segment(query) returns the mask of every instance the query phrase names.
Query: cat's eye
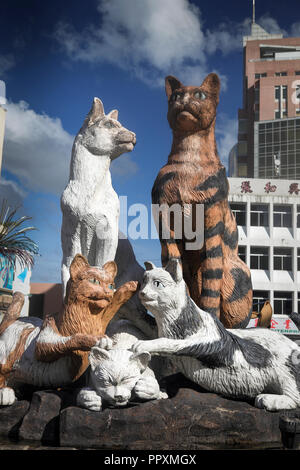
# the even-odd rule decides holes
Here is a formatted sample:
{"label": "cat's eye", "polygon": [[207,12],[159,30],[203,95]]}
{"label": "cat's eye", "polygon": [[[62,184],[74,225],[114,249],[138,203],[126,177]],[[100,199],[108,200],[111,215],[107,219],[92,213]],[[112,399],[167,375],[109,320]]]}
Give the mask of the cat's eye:
{"label": "cat's eye", "polygon": [[114,285],[113,284],[109,284],[108,288],[112,290],[114,290]]}
{"label": "cat's eye", "polygon": [[100,285],[100,281],[94,278],[90,278],[89,281],[91,283],[98,285]]}
{"label": "cat's eye", "polygon": [[164,287],[162,283],[160,281],[156,280],[154,280],[154,283],[153,281],[155,287],[160,288]]}
{"label": "cat's eye", "polygon": [[197,99],[205,100],[206,98],[206,94],[204,92],[200,91],[196,91],[194,94],[194,97]]}

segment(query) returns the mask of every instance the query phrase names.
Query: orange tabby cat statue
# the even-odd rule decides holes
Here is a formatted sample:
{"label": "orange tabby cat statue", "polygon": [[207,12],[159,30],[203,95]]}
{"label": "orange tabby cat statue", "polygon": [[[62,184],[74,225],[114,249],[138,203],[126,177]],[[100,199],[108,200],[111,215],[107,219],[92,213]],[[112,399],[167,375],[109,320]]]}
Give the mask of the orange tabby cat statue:
{"label": "orange tabby cat statue", "polygon": [[184,224],[185,215],[184,208],[188,205],[193,218],[198,204],[204,205],[204,223],[195,230],[204,230],[204,244],[202,248],[187,250],[187,239],[178,237],[174,232],[174,222],[169,222],[169,238],[164,239],[161,235],[161,227],[166,223],[163,216],[160,217],[158,229],[161,243],[163,267],[170,258],[178,258],[182,264],[184,278],[192,298],[200,308],[217,316],[227,328],[242,328],[248,324],[252,311],[252,287],[250,271],[238,256],[238,234],[236,222],[228,203],[229,186],[225,169],[218,156],[215,135],[216,110],[219,100],[220,81],[216,74],[212,73],[206,77],[201,86],[185,86],[176,78],[169,75],[166,79],[166,92],[168,99],[168,120],[173,133],[173,142],[167,164],[162,167],[155,181],[152,191],[152,203],[160,206],[164,204],[170,207],[176,204],[182,207],[182,223]]}
{"label": "orange tabby cat statue", "polygon": [[16,399],[14,389],[18,384],[23,383],[46,387],[59,387],[67,385],[78,379],[85,371],[89,365],[88,354],[93,346],[106,347],[110,340],[105,335],[105,331],[108,324],[120,307],[135,294],[139,283],[130,280],[115,291],[114,284],[117,268],[114,261],[106,262],[102,269],[91,267],[83,255],[77,254],[70,265],[70,278],[68,282],[66,299],[63,311],[55,316],[48,316],[44,320],[34,317],[24,317],[18,318],[24,301],[24,296],[20,293],[15,293],[11,304],[3,321],[0,326],[0,405],[11,405]]}

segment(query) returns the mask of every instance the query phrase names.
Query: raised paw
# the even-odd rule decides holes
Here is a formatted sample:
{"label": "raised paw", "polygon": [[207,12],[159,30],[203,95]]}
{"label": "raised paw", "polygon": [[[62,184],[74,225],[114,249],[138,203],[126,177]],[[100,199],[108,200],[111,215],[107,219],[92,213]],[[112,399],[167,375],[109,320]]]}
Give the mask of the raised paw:
{"label": "raised paw", "polygon": [[96,346],[102,349],[111,350],[113,346],[113,342],[111,338],[110,338],[106,335],[99,339],[95,345]]}
{"label": "raised paw", "polygon": [[118,301],[124,302],[128,300],[137,292],[139,285],[138,281],[131,281],[127,282],[117,289],[114,296]]}
{"label": "raised paw", "polygon": [[5,387],[1,389],[0,390],[0,405],[3,406],[8,406],[13,404],[16,400],[16,398],[15,393],[13,389],[9,387]]}
{"label": "raised paw", "polygon": [[101,397],[97,394],[95,390],[88,388],[84,388],[79,391],[79,392],[76,399],[77,406],[85,408],[92,411],[101,411],[102,407],[102,402]]}

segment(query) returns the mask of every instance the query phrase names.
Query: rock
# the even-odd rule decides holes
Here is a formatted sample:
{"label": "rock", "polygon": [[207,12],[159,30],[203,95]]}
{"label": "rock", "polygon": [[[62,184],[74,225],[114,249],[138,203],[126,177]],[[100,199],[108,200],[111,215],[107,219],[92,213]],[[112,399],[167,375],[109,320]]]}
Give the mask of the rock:
{"label": "rock", "polygon": [[94,412],[70,406],[61,412],[60,429],[60,445],[81,448],[148,450],[193,450],[207,448],[211,449],[281,447],[281,437],[279,427],[279,413],[271,413],[256,408],[248,403],[226,399],[211,393],[200,393],[196,390],[189,388],[181,388],[172,399],[159,400],[121,409],[107,409],[101,412]]}
{"label": "rock", "polygon": [[9,406],[0,406],[0,436],[2,437],[17,438],[18,436],[19,428],[22,422],[23,418],[26,414],[29,408],[30,404],[27,400],[20,401],[16,401],[13,405]]}
{"label": "rock", "polygon": [[34,392],[29,410],[24,418],[19,433],[19,438],[30,441],[40,441],[44,444],[49,444],[58,445],[59,416],[61,408],[61,398],[58,393],[47,391]]}

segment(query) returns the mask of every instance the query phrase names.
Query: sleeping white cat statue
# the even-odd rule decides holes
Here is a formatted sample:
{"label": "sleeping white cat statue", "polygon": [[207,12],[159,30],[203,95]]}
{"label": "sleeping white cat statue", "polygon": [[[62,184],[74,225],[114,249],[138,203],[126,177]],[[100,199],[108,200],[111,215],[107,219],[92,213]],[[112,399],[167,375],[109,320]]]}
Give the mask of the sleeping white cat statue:
{"label": "sleeping white cat statue", "polygon": [[245,399],[254,398],[256,407],[271,411],[293,409],[300,406],[300,349],[297,344],[280,333],[264,328],[235,329],[227,330],[216,316],[200,309],[189,296],[182,274],[180,262],[176,259],[171,259],[165,268],[158,268],[149,262],[145,263],[146,269],[139,294],[142,303],[155,317],[158,328],[158,339],[136,342],[132,349],[135,353],[150,352],[151,354],[168,355],[184,375],[207,390],[224,396]]}
{"label": "sleeping white cat statue", "polygon": [[106,331],[107,336],[100,339],[96,346],[92,348],[89,356],[90,366],[89,382],[88,386],[80,390],[77,396],[77,405],[93,411],[100,411],[103,404],[112,407],[122,407],[127,405],[129,401],[136,399],[144,401],[149,400],[168,398],[167,394],[161,391],[152,369],[148,366],[152,356],[147,352],[137,353],[133,353],[130,349],[137,339],[146,338],[136,327],[126,320],[119,320],[110,324]]}

